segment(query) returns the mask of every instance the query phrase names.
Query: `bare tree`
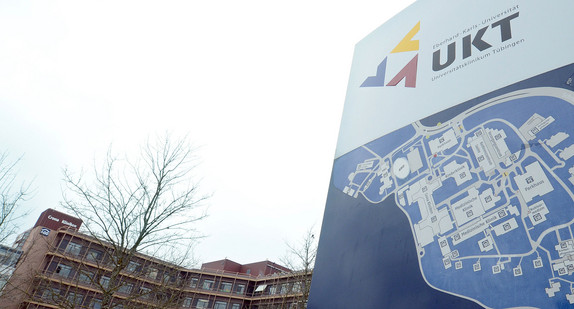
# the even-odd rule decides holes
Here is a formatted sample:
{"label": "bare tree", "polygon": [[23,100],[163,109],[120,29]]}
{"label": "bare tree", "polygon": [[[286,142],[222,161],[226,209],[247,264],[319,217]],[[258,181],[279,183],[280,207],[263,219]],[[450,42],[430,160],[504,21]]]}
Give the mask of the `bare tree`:
{"label": "bare tree", "polygon": [[30,191],[30,184],[25,182],[19,183],[17,181],[17,167],[21,160],[21,157],[13,161],[10,160],[7,152],[2,152],[0,155],[0,236],[0,243],[4,243],[8,238],[17,232],[17,226],[15,223],[16,220],[27,214],[18,206],[27,199]]}
{"label": "bare tree", "polygon": [[297,301],[300,306],[305,309],[309,295],[312,275],[317,252],[317,241],[312,228],[309,228],[297,244],[286,243],[287,248],[287,252],[285,257],[281,259],[282,263],[287,267],[293,270],[296,280],[293,289],[300,294]]}
{"label": "bare tree", "polygon": [[76,176],[68,171],[64,171],[64,180],[67,187],[62,205],[68,210],[84,220],[84,227],[102,249],[101,255],[95,259],[102,262],[110,271],[106,273],[105,283],[101,279],[93,280],[100,293],[102,308],[113,308],[113,295],[122,288],[123,274],[139,252],[157,256],[176,251],[180,248],[185,248],[198,237],[193,228],[193,223],[205,217],[205,212],[200,209],[207,197],[199,192],[198,185],[192,178],[195,165],[195,150],[184,140],[173,141],[168,135],[146,143],[141,149],[140,155],[134,160],[129,158],[121,159],[109,150],[102,166],[95,166],[93,179],[87,179],[82,175]]}
{"label": "bare tree", "polygon": [[[17,167],[21,160],[21,157],[15,160],[10,160],[8,152],[5,151],[0,154],[0,244],[5,243],[8,239],[16,234],[18,230],[17,220],[28,214],[21,206],[22,202],[26,201],[30,193],[30,183],[22,182],[17,181]],[[0,294],[7,292],[7,283],[16,265],[16,263],[21,256],[20,250],[3,246],[0,246]]]}

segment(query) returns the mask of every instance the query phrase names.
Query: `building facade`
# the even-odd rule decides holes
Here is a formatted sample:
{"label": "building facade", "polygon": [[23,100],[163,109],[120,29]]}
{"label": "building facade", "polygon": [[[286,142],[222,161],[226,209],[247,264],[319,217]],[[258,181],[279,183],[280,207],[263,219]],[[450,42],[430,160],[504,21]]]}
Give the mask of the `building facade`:
{"label": "building facade", "polygon": [[[112,307],[122,309],[135,308],[195,308],[236,309],[305,308],[305,301],[301,297],[306,283],[302,279],[310,279],[310,273],[304,276],[275,263],[267,261],[242,265],[227,259],[203,264],[201,269],[188,269],[142,254],[135,254],[118,276],[112,276],[110,248],[96,239],[78,231],[82,221],[61,220],[62,214],[48,209],[32,229],[26,232],[18,244],[22,255],[0,299],[4,308],[14,309],[33,308],[84,308],[97,309],[102,308],[103,290],[110,291]],[[45,221],[51,224],[56,220],[42,221],[48,217],[60,219],[60,224],[46,227]],[[110,282],[110,278],[120,278],[115,282]]]}
{"label": "building facade", "polygon": [[22,254],[22,251],[16,248],[12,248],[4,245],[0,245],[0,294],[1,294],[8,281],[11,277],[16,268],[16,265]]}

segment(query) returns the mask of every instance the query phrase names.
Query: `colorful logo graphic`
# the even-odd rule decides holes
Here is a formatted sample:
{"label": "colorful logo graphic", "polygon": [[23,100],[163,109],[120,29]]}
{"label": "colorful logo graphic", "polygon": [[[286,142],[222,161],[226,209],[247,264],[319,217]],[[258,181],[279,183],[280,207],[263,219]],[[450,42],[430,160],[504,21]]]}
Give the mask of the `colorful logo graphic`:
{"label": "colorful logo graphic", "polygon": [[[362,83],[360,87],[374,87],[395,86],[400,83],[404,78],[405,82],[405,87],[416,88],[417,69],[418,61],[418,52],[391,80],[391,81],[385,84],[388,56],[384,58],[382,62],[377,66],[376,76],[370,76]],[[419,50],[419,40],[413,40],[414,36],[420,31],[420,20],[407,34],[391,52],[391,54],[396,53],[410,52]]]}

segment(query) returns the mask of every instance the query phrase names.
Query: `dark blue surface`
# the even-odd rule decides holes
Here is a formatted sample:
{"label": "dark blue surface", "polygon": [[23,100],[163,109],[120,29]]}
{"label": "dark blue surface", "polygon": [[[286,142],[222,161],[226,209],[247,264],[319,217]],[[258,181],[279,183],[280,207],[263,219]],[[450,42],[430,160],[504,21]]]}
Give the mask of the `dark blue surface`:
{"label": "dark blue surface", "polygon": [[320,241],[318,254],[312,281],[311,293],[308,305],[309,309],[366,308],[482,308],[477,303],[435,290],[426,284],[421,275],[415,245],[407,218],[394,203],[394,194],[378,204],[369,203],[361,195],[356,199],[348,196],[337,189],[331,184],[329,191]]}

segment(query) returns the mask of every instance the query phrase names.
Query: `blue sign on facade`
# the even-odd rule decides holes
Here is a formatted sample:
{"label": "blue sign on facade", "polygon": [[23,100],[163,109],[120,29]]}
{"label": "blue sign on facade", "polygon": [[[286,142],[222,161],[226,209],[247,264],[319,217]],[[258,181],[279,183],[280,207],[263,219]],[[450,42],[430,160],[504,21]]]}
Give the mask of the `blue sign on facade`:
{"label": "blue sign on facade", "polygon": [[40,234],[44,236],[49,236],[50,232],[50,229],[46,228],[42,228],[40,231]]}

